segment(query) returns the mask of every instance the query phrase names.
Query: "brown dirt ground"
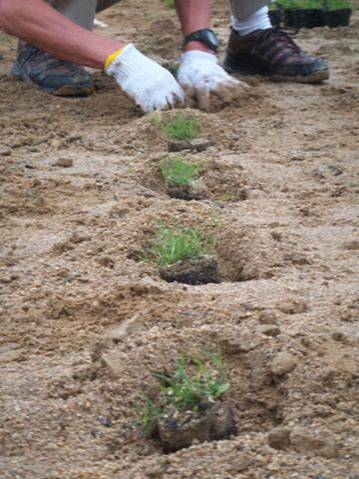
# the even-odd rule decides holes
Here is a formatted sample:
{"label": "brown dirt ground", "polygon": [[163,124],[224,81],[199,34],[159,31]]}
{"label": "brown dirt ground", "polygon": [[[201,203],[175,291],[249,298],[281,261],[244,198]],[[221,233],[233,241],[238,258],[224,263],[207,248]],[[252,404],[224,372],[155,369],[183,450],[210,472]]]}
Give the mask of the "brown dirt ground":
{"label": "brown dirt ground", "polygon": [[[142,117],[111,81],[96,73],[97,94],[85,99],[56,99],[12,79],[9,73],[17,42],[0,37],[0,100],[1,156],[0,349],[1,374],[0,473],[1,479],[141,479],[145,478],[242,479],[346,479],[359,477],[359,460],[358,275],[358,87],[359,17],[356,13],[349,29],[302,31],[296,38],[309,52],[327,57],[332,69],[331,80],[319,86],[277,84],[253,77],[251,95],[214,113],[192,112],[202,120],[204,133],[216,143],[211,149],[190,158],[207,160],[211,199],[191,203],[167,198],[156,171],[156,164],[166,151],[166,142],[147,117]],[[198,445],[165,457],[157,443],[146,440],[135,430],[136,404],[151,384],[150,372],[172,364],[181,351],[200,346],[210,347],[220,340],[232,385],[229,399],[237,416],[238,435],[226,441]],[[135,253],[146,243],[160,221],[197,225],[205,231],[214,229],[219,211],[222,225],[217,249],[224,282],[219,285],[187,286],[162,282],[156,268],[134,260]],[[127,0],[99,17],[111,26],[105,31],[132,41],[166,61],[175,58],[181,40],[173,12],[158,13],[163,9],[157,0]],[[219,0],[215,4],[215,25],[224,41],[227,36],[227,10]],[[122,321],[136,317],[126,337],[115,341],[112,332]],[[274,366],[284,352],[291,354],[291,372],[278,375]],[[68,169],[55,164],[60,157],[74,160]],[[288,439],[274,441],[280,434]]]}

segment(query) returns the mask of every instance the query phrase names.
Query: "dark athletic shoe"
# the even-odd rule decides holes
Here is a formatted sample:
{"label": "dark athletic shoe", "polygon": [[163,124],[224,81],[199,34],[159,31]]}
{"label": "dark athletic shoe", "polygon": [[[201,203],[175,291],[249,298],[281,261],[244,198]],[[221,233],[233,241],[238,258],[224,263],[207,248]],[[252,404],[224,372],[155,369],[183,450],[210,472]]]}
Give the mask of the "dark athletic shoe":
{"label": "dark athletic shoe", "polygon": [[11,73],[17,78],[29,83],[37,85],[40,89],[57,96],[86,96],[91,94],[95,90],[91,76],[84,68],[69,62],[63,61],[50,56],[49,54],[23,42],[20,42],[16,60]]}
{"label": "dark athletic shoe", "polygon": [[306,55],[284,31],[273,28],[263,30],[258,30],[248,35],[241,37],[236,31],[232,29],[227,48],[226,56],[224,62],[224,67],[229,73],[260,74],[268,76],[275,81],[289,81],[303,83],[319,83],[329,78],[329,68],[327,63],[323,60],[319,58]]}

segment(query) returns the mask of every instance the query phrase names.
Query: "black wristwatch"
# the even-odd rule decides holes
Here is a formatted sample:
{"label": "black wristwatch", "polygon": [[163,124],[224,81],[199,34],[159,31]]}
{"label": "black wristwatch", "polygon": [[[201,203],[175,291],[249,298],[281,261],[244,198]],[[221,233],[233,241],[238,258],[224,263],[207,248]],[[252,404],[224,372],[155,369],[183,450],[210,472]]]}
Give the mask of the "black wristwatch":
{"label": "black wristwatch", "polygon": [[219,42],[217,37],[213,30],[212,30],[208,28],[200,30],[199,30],[192,33],[187,36],[184,41],[184,45],[186,45],[190,42],[195,41],[203,43],[207,46],[212,50],[215,51],[217,50],[219,46]]}

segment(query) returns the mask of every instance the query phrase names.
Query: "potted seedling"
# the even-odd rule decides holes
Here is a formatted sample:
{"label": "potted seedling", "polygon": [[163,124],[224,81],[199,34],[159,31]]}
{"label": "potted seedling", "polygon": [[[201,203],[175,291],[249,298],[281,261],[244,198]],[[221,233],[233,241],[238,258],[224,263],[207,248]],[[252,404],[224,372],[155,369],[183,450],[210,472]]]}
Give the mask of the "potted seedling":
{"label": "potted seedling", "polygon": [[161,226],[157,234],[153,239],[150,247],[143,253],[143,258],[158,265],[160,274],[163,279],[169,282],[177,282],[195,285],[220,282],[218,263],[214,254],[215,240],[212,236],[205,235],[190,227],[180,227],[174,228],[165,226]]}
{"label": "potted seedling", "polygon": [[282,22],[283,14],[283,9],[280,3],[274,2],[269,5],[269,16],[271,23],[273,27],[280,27]]}
{"label": "potted seedling", "polygon": [[342,26],[348,26],[350,22],[351,12],[352,14],[351,2],[343,0],[325,0],[325,14],[324,12],[325,19],[325,24],[331,28]]}
{"label": "potted seedling", "polygon": [[200,355],[182,354],[177,361],[175,372],[171,373],[166,371],[153,374],[159,384],[159,394],[154,403],[151,399],[146,398],[138,423],[142,430],[147,436],[159,438],[165,453],[173,452],[191,446],[193,441],[202,442],[224,439],[237,432],[232,410],[225,400],[226,395],[230,388],[230,384],[226,376],[219,351],[215,353],[206,352]]}
{"label": "potted seedling", "polygon": [[325,17],[324,12],[324,8],[323,1],[321,0],[312,3],[311,10],[312,15],[311,17],[307,16],[307,22],[308,28],[322,27],[326,25]]}
{"label": "potted seedling", "polygon": [[166,185],[168,195],[174,198],[186,200],[198,200],[207,198],[209,193],[208,189],[203,180],[199,178],[203,165],[196,163],[187,161],[179,157],[173,158],[164,158],[159,165],[160,171]]}
{"label": "potted seedling", "polygon": [[320,26],[324,26],[323,7],[321,1],[317,0],[282,0],[281,2],[285,9],[284,16],[284,23],[285,27],[298,29],[303,28],[312,28]]}
{"label": "potted seedling", "polygon": [[198,118],[189,116],[182,112],[180,112],[164,116],[157,114],[153,116],[153,122],[165,135],[168,140],[168,150],[171,152],[176,152],[184,150],[203,151],[214,144],[212,141],[203,138],[199,138],[201,131],[201,124]]}

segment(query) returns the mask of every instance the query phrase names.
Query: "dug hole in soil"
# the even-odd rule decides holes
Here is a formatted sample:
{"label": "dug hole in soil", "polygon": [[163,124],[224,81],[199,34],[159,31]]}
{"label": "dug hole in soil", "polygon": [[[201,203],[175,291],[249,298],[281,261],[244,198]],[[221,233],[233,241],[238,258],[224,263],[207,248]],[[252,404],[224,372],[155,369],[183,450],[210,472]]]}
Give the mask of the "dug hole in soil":
{"label": "dug hole in soil", "polygon": [[[1,227],[0,274],[1,368],[0,477],[6,479],[142,479],[150,477],[212,479],[295,479],[354,479],[359,473],[358,391],[358,270],[357,203],[359,190],[357,157],[358,145],[358,12],[354,10],[349,28],[303,30],[294,38],[308,53],[324,57],[331,65],[331,80],[320,85],[276,84],[260,78],[248,78],[252,94],[206,113],[187,108],[186,113],[199,116],[203,125],[202,136],[214,142],[204,151],[187,151],[185,157],[209,161],[204,177],[209,193],[206,199],[191,201],[170,198],[155,171],[160,158],[169,154],[168,143],[147,116],[142,116],[109,78],[95,73],[96,94],[86,99],[63,99],[46,95],[9,76],[16,51],[16,41],[0,36],[0,157],[0,217]],[[165,455],[160,444],[141,435],[137,427],[138,405],[146,393],[153,396],[152,372],[175,368],[175,361],[183,351],[215,348],[219,342],[231,386],[227,401],[236,418],[237,433],[224,439],[201,443]],[[222,226],[216,252],[222,283],[195,286],[163,281],[156,266],[135,260],[130,253],[143,247],[160,223],[191,225],[206,233],[213,232],[219,208]],[[108,25],[105,34],[115,35],[166,62],[177,59],[182,40],[177,18],[158,0],[125,0],[98,17]],[[213,1],[213,24],[224,45],[228,35],[229,6],[226,1]]]}

